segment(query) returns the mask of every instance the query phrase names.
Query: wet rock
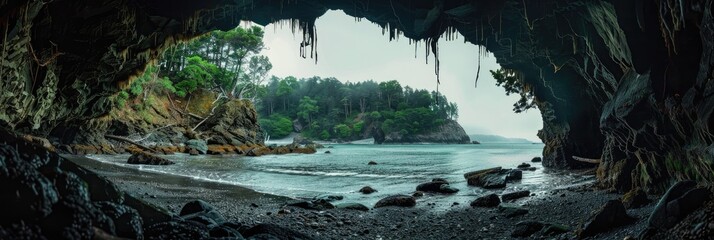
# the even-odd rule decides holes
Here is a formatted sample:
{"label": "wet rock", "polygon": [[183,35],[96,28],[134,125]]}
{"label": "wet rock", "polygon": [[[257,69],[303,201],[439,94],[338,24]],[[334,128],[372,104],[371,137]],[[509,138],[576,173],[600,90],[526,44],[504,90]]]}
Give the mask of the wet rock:
{"label": "wet rock", "polygon": [[155,224],[148,227],[144,234],[144,239],[151,240],[176,239],[204,239],[209,237],[208,229],[199,225],[184,221],[170,221]]}
{"label": "wet rock", "polygon": [[710,191],[705,188],[695,188],[696,183],[692,181],[680,181],[669,188],[667,192],[662,197],[655,207],[648,220],[648,225],[653,228],[666,229],[670,228],[676,224],[693,211],[702,206],[705,201],[709,200],[711,194]]}
{"label": "wet rock", "polygon": [[[92,237],[93,233],[93,229],[87,226],[92,226],[92,217],[87,202],[76,198],[71,197],[69,198],[65,198],[54,205],[51,214],[40,220],[40,224],[43,234],[53,239],[88,239]],[[118,230],[116,234],[120,234]]]}
{"label": "wet rock", "polygon": [[3,216],[0,220],[0,224],[7,223],[18,220],[43,218],[52,212],[52,205],[59,201],[58,192],[49,179],[43,176],[20,157],[15,148],[7,145],[0,145],[0,203],[0,208]]}
{"label": "wet rock", "polygon": [[620,200],[610,200],[593,215],[588,222],[584,224],[578,234],[580,238],[593,236],[599,233],[608,231],[613,228],[626,225],[635,222],[634,218],[628,215],[624,206]]}
{"label": "wet rock", "polygon": [[312,210],[319,210],[332,209],[335,207],[329,201],[323,200],[316,200],[308,201],[296,200],[298,201],[293,201],[286,204],[286,206],[298,207],[300,208]]}
{"label": "wet rock", "polygon": [[134,152],[129,158],[127,162],[127,163],[132,164],[158,165],[170,165],[175,163],[167,159],[163,158],[144,152]]}
{"label": "wet rock", "polygon": [[651,202],[648,198],[646,193],[642,190],[638,188],[635,188],[630,191],[624,195],[623,196],[622,201],[624,206],[628,209],[634,209],[642,207],[650,203]]}
{"label": "wet rock", "polygon": [[364,186],[366,187],[363,187],[358,191],[364,194],[370,194],[378,191],[369,186]]}
{"label": "wet rock", "polygon": [[503,194],[501,197],[503,201],[510,201],[515,200],[521,198],[527,197],[530,195],[530,191],[526,190],[522,191],[519,191]]}
{"label": "wet rock", "polygon": [[186,147],[191,149],[195,149],[197,151],[201,154],[206,154],[208,151],[208,146],[206,142],[206,141],[198,139],[193,139],[185,142]]}
{"label": "wet rock", "polygon": [[498,209],[505,217],[510,218],[527,214],[529,212],[528,209],[523,208],[515,206],[501,205],[499,205]]}
{"label": "wet rock", "polygon": [[186,219],[195,221],[209,225],[219,224],[226,221],[224,217],[212,206],[206,202],[202,200],[196,200],[188,203],[184,205],[180,212],[180,216]]}
{"label": "wet rock", "polygon": [[378,163],[374,161],[370,161],[369,163],[368,161],[368,165],[377,165]]}
{"label": "wet rock", "polygon": [[416,205],[416,200],[414,197],[406,195],[394,195],[382,199],[378,201],[375,205],[375,208],[379,208],[389,206],[408,207],[412,207]]}
{"label": "wet rock", "polygon": [[534,167],[525,167],[527,168],[523,168],[520,170],[529,171],[534,171],[538,168]]}
{"label": "wet rock", "polygon": [[531,162],[542,162],[542,158],[540,157],[536,157],[532,158]]}
{"label": "wet rock", "polygon": [[290,229],[286,228],[273,224],[259,224],[251,228],[241,232],[243,236],[249,239],[266,239],[289,240],[302,240],[313,239],[312,237],[303,233]]}
{"label": "wet rock", "polygon": [[16,239],[39,240],[45,240],[47,239],[43,234],[40,226],[36,225],[32,225],[24,223],[15,223],[11,224],[0,225],[0,239]]}
{"label": "wet rock", "polygon": [[343,209],[348,209],[364,211],[368,211],[369,209],[368,207],[362,204],[358,203],[342,203],[335,205],[336,208]]}
{"label": "wet rock", "polygon": [[467,184],[473,186],[477,186],[482,187],[487,189],[491,189],[506,188],[506,180],[505,176],[498,173],[485,173],[478,175],[473,175],[467,179]]}
{"label": "wet rock", "polygon": [[424,192],[418,191],[415,192],[411,195],[414,197],[420,197],[424,196]]}
{"label": "wet rock", "polygon": [[116,185],[104,177],[100,176],[93,172],[89,171],[82,167],[70,161],[63,161],[60,165],[60,169],[67,172],[72,172],[87,183],[89,194],[91,201],[108,201],[116,203],[122,203],[124,200],[124,193],[117,188]]}
{"label": "wet rock", "polygon": [[447,184],[449,183],[446,179],[442,178],[434,178],[433,177],[432,182],[442,182]]}
{"label": "wet rock", "polygon": [[137,210],[143,221],[143,226],[147,227],[156,223],[169,221],[175,217],[175,215],[168,211],[160,207],[156,206],[152,204],[139,199],[129,194],[125,194],[125,199],[124,204],[136,210]]}
{"label": "wet rock", "polygon": [[473,176],[481,175],[487,173],[498,172],[502,170],[502,168],[500,167],[493,167],[495,168],[491,168],[474,171],[468,172],[464,174],[464,178],[467,179],[471,178]]}
{"label": "wet rock", "polygon": [[340,195],[331,195],[327,194],[329,195],[322,195],[314,197],[313,200],[321,200],[329,202],[338,201],[344,199],[344,196]]}
{"label": "wet rock", "polygon": [[495,194],[490,194],[477,198],[469,204],[473,207],[494,207],[498,206],[501,202],[500,198]]}
{"label": "wet rock", "polygon": [[517,166],[518,169],[523,169],[530,168],[531,166],[530,164],[526,163],[522,163]]}
{"label": "wet rock", "polygon": [[518,181],[522,179],[522,171],[517,169],[511,169],[506,172],[505,180],[508,182]]}
{"label": "wet rock", "polygon": [[202,200],[195,200],[185,204],[182,208],[179,215],[183,216],[197,213],[213,211],[214,207],[208,203]]}
{"label": "wet rock", "polygon": [[115,225],[116,232],[117,236],[122,237],[135,239],[143,236],[143,221],[138,212],[134,209],[124,205],[121,205],[110,202],[95,202],[93,205],[102,212],[112,219]]}
{"label": "wet rock", "polygon": [[416,189],[418,191],[427,192],[442,193],[449,194],[458,192],[459,190],[450,186],[449,185],[448,183],[440,181],[435,181],[424,183],[423,183],[417,186]]}
{"label": "wet rock", "polygon": [[535,221],[521,221],[523,222],[518,222],[514,228],[513,232],[511,233],[511,237],[528,237],[539,231],[543,229],[544,225],[543,223]]}

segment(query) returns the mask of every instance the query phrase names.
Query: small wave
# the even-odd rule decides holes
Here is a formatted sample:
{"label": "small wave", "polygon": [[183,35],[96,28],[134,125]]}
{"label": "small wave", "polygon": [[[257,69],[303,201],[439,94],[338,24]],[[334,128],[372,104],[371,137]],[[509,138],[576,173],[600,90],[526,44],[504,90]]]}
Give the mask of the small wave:
{"label": "small wave", "polygon": [[311,171],[288,169],[277,169],[269,168],[260,170],[260,171],[274,173],[287,174],[294,175],[317,176],[343,177],[375,178],[404,179],[418,178],[422,178],[426,176],[422,174],[407,175],[401,174],[375,174],[373,173],[369,174],[353,172],[335,172],[315,171]]}

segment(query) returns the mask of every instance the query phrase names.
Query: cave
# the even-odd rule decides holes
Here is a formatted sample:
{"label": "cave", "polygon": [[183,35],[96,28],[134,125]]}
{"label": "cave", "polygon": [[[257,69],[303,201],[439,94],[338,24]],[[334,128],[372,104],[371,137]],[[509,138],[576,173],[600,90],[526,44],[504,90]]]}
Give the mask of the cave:
{"label": "cave", "polygon": [[202,1],[132,0],[30,1],[3,1],[0,5],[0,28],[3,33],[0,73],[5,79],[0,84],[0,99],[5,107],[0,112],[3,124],[14,132],[44,137],[60,144],[103,144],[106,140],[95,129],[106,129],[105,116],[111,108],[109,99],[129,84],[167,47],[217,29],[232,29],[244,19],[262,25],[282,21],[300,36],[303,49],[299,57],[319,59],[319,31],[314,24],[316,19],[330,10],[342,10],[348,15],[375,23],[391,38],[404,38],[425,42],[426,50],[438,56],[438,38],[459,32],[469,42],[491,52],[501,66],[515,75],[534,97],[544,125],[537,135],[544,142],[543,165],[555,169],[597,168],[598,185],[623,193],[636,188],[652,193],[663,193],[674,181],[691,180],[708,185],[714,181],[714,80],[714,40],[714,12],[711,1],[636,0],[624,1],[611,0],[549,1],[395,0],[384,1],[352,0],[323,1],[317,0],[218,0]]}

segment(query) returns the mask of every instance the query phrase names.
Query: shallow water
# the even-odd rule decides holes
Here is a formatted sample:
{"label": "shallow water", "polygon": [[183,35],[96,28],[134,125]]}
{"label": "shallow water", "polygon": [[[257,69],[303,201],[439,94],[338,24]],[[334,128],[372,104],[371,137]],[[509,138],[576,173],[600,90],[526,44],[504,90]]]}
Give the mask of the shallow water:
{"label": "shallow water", "polygon": [[[543,144],[496,144],[462,145],[343,145],[337,144],[330,148],[321,149],[315,154],[301,154],[273,155],[258,157],[226,156],[193,156],[181,154],[163,156],[177,163],[167,166],[134,165],[126,164],[127,155],[94,155],[89,157],[100,161],[147,171],[193,177],[200,179],[244,186],[261,192],[291,197],[311,197],[323,194],[336,194],[343,195],[347,201],[358,202],[370,206],[383,197],[395,194],[411,194],[417,185],[435,178],[446,178],[452,185],[461,190],[454,196],[429,196],[430,199],[450,198],[449,201],[481,195],[489,190],[498,193],[524,189],[539,192],[576,183],[583,179],[579,176],[567,173],[545,173],[540,163],[531,163],[537,170],[524,172],[521,182],[511,184],[505,189],[496,191],[467,186],[463,174],[470,171],[499,166],[506,168],[513,168],[523,162],[529,162],[534,156],[540,156]],[[367,184],[377,189],[377,193],[365,195],[356,191]],[[379,165],[368,165],[368,161],[375,161]],[[329,150],[331,154],[323,153]]]}

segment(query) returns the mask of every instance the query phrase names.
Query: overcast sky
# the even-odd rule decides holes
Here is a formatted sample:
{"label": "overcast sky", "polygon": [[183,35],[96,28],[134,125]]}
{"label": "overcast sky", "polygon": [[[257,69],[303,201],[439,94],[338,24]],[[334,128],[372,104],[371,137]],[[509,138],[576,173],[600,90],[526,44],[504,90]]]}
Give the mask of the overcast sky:
{"label": "overcast sky", "polygon": [[[317,20],[317,50],[319,57],[317,64],[313,59],[299,57],[299,45],[302,36],[294,36],[289,26],[277,27],[270,25],[265,27],[265,44],[268,48],[261,53],[268,56],[273,65],[272,75],[283,77],[291,75],[300,78],[316,76],[325,77],[334,77],[344,82],[349,81],[354,82],[372,79],[377,82],[387,81],[397,79],[403,86],[407,85],[417,89],[437,90],[433,55],[426,65],[424,44],[420,43],[415,53],[415,46],[405,38],[390,42],[388,34],[382,36],[382,29],[365,19],[359,22],[340,11],[331,11]],[[517,114],[512,111],[512,104],[518,100],[518,96],[506,96],[502,87],[497,87],[488,70],[494,70],[500,68],[492,56],[481,58],[481,70],[478,87],[474,88],[478,62],[478,47],[464,42],[462,37],[452,41],[440,40],[440,80],[439,91],[451,101],[458,104],[460,117],[458,121],[469,134],[494,134],[503,136],[524,138],[538,142],[537,131],[543,127],[538,109],[532,109],[524,113]]]}

